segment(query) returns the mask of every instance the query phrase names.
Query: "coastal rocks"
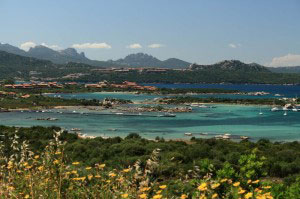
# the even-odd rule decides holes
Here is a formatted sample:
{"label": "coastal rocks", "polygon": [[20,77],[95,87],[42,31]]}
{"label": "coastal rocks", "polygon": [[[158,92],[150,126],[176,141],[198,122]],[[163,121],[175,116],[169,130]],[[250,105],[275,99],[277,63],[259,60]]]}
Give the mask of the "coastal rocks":
{"label": "coastal rocks", "polygon": [[171,107],[153,106],[144,106],[142,107],[129,107],[122,109],[123,111],[130,112],[162,112],[175,113],[186,112],[190,112],[193,110],[188,107]]}

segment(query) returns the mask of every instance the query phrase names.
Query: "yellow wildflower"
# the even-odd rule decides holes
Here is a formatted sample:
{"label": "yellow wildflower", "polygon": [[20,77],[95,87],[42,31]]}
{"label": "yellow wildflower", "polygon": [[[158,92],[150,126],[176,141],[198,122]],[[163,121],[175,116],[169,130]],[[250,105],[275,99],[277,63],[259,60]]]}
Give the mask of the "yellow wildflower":
{"label": "yellow wildflower", "polygon": [[248,192],[245,196],[245,199],[248,199],[252,197],[253,195],[253,193],[252,192]]}
{"label": "yellow wildflower", "polygon": [[228,179],[226,177],[225,179],[221,179],[221,181],[219,182],[223,183],[227,181]]}
{"label": "yellow wildflower", "polygon": [[88,180],[91,180],[93,177],[93,175],[88,175]]}
{"label": "yellow wildflower", "polygon": [[214,183],[216,184],[212,184],[211,187],[213,189],[215,189],[219,187],[220,185],[220,183]]}
{"label": "yellow wildflower", "polygon": [[39,172],[40,171],[43,171],[44,167],[42,166],[38,167]]}
{"label": "yellow wildflower", "polygon": [[185,199],[189,197],[185,194],[182,194],[180,198],[183,199]]}
{"label": "yellow wildflower", "polygon": [[163,191],[161,190],[160,190],[155,193],[158,194],[159,194]]}
{"label": "yellow wildflower", "polygon": [[115,177],[117,175],[114,173],[109,173],[109,177]]}
{"label": "yellow wildflower", "polygon": [[260,180],[257,180],[255,181],[254,181],[251,183],[256,184],[260,182]]}
{"label": "yellow wildflower", "polygon": [[153,199],[161,199],[162,197],[162,195],[157,195],[153,196]]}
{"label": "yellow wildflower", "polygon": [[26,194],[24,198],[26,199],[30,198],[29,197],[28,193],[27,196]]}
{"label": "yellow wildflower", "polygon": [[202,183],[199,187],[198,185],[198,190],[202,191],[206,191],[207,189],[207,184],[206,183]]}
{"label": "yellow wildflower", "polygon": [[218,194],[216,193],[212,195],[212,199],[218,198]]}
{"label": "yellow wildflower", "polygon": [[99,168],[103,168],[107,165],[104,164],[101,164],[100,166],[99,164]]}
{"label": "yellow wildflower", "polygon": [[249,184],[253,181],[249,179],[247,182],[247,184]]}
{"label": "yellow wildflower", "polygon": [[240,189],[238,193],[239,194],[244,194],[246,191],[247,190],[241,189]]}
{"label": "yellow wildflower", "polygon": [[151,189],[149,187],[145,187],[141,189],[142,192],[149,191]]}
{"label": "yellow wildflower", "polygon": [[53,164],[54,163],[55,164],[59,164],[59,160],[54,160]]}
{"label": "yellow wildflower", "polygon": [[89,170],[93,167],[87,167],[84,169]]}
{"label": "yellow wildflower", "polygon": [[127,173],[131,170],[129,169],[124,169],[123,172],[125,173]]}
{"label": "yellow wildflower", "polygon": [[38,155],[35,155],[34,158],[37,159],[41,156]]}
{"label": "yellow wildflower", "polygon": [[265,186],[261,188],[265,189],[270,189],[272,187],[270,186]]}
{"label": "yellow wildflower", "polygon": [[74,162],[71,164],[75,165],[79,165],[81,163],[77,162]]}
{"label": "yellow wildflower", "polygon": [[207,197],[203,194],[198,198],[201,199],[207,199]]}
{"label": "yellow wildflower", "polygon": [[164,189],[168,186],[166,185],[162,185],[158,187],[161,189]]}
{"label": "yellow wildflower", "polygon": [[77,172],[78,171],[74,170],[70,172],[73,174],[77,174]]}
{"label": "yellow wildflower", "polygon": [[122,194],[121,197],[124,198],[128,198],[128,194],[126,193],[124,194]]}
{"label": "yellow wildflower", "polygon": [[146,194],[142,194],[138,196],[142,199],[146,199],[147,197],[147,195]]}
{"label": "yellow wildflower", "polygon": [[236,182],[232,185],[236,187],[240,185],[240,182]]}
{"label": "yellow wildflower", "polygon": [[58,151],[54,154],[58,155],[61,154],[61,153],[62,152]]}
{"label": "yellow wildflower", "polygon": [[95,178],[101,178],[101,176],[100,175],[96,175]]}

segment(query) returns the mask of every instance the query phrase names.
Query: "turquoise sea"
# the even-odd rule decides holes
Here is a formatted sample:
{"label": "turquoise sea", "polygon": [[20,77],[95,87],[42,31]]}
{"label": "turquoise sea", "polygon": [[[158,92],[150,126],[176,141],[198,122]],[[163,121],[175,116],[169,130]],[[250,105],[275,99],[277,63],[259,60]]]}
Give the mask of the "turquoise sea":
{"label": "turquoise sea", "polygon": [[[35,125],[50,126],[54,125],[62,127],[66,129],[77,128],[82,129],[82,133],[89,135],[100,136],[119,136],[124,137],[130,133],[137,133],[146,138],[164,137],[166,139],[184,138],[189,139],[184,133],[191,133],[196,137],[208,138],[217,135],[226,133],[238,136],[248,136],[254,141],[262,138],[266,138],[275,141],[285,141],[300,140],[300,112],[289,111],[285,117],[282,111],[274,112],[270,111],[271,106],[254,106],[232,105],[218,105],[214,108],[205,108],[193,107],[192,113],[177,113],[175,117],[157,117],[117,115],[107,110],[101,112],[97,112],[85,109],[81,110],[77,110],[73,113],[74,110],[59,110],[63,113],[57,113],[57,111],[49,112],[18,112],[0,113],[0,124],[14,126],[31,126]],[[137,101],[156,98],[162,96],[150,95],[138,95],[126,93],[80,93],[78,94],[52,94],[58,96],[68,98],[102,99],[108,97],[127,99]],[[57,118],[57,121],[53,121],[35,120],[38,118],[46,118],[48,117]],[[98,113],[107,113],[111,115],[102,115]],[[264,115],[259,115],[260,109]],[[160,113],[150,113],[155,116]],[[88,114],[79,114],[81,113],[90,113]]]}

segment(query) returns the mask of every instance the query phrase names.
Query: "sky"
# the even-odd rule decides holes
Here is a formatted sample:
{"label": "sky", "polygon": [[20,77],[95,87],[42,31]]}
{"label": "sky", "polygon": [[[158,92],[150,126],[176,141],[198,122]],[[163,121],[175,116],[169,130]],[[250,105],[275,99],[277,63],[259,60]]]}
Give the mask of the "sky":
{"label": "sky", "polygon": [[84,52],[88,58],[99,60],[119,59],[129,54],[141,52],[150,54],[162,60],[174,57],[193,63],[204,64],[210,64],[227,59],[237,59],[247,63],[254,62],[269,66],[287,66],[300,65],[300,0],[168,0],[41,0],[0,0],[0,42],[11,44],[26,50],[35,45],[44,45],[57,50],[69,47],[75,48],[80,52]]}

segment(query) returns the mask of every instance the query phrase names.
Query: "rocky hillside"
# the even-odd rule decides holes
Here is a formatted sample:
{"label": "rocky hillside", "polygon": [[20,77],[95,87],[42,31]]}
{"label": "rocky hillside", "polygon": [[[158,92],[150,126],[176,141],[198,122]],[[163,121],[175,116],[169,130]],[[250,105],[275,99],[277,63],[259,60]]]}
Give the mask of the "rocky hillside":
{"label": "rocky hillside", "polygon": [[209,65],[201,65],[193,64],[189,66],[189,69],[194,70],[203,70],[220,71],[218,70],[225,71],[246,72],[271,72],[268,68],[258,64],[254,63],[247,64],[242,62],[238,60],[224,60],[226,61],[222,61],[215,64]]}

